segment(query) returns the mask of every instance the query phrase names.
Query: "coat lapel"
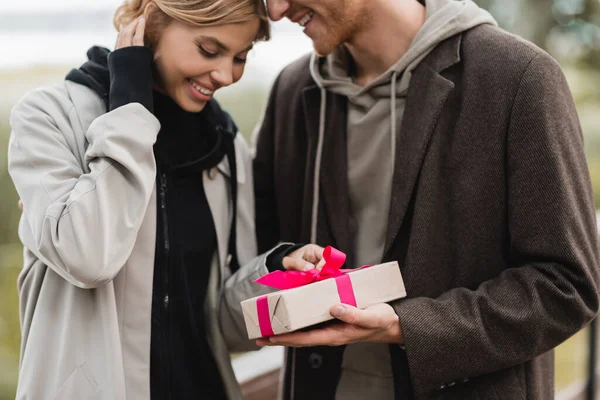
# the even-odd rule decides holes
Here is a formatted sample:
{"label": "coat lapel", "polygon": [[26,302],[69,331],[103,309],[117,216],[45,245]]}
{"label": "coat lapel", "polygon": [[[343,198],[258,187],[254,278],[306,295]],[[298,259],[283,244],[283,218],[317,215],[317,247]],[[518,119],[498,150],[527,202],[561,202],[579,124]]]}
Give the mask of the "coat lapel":
{"label": "coat lapel", "polygon": [[[326,210],[327,218],[333,235],[334,243],[325,243],[334,245],[339,249],[346,252],[350,251],[349,212],[349,205],[347,173],[347,150],[346,137],[347,111],[345,97],[327,92],[326,101],[325,129],[320,174],[320,196],[323,200]],[[318,141],[321,100],[321,91],[317,86],[308,88],[303,91],[306,125],[311,145],[311,152],[316,155],[316,149]],[[314,174],[314,163],[315,157],[309,157],[313,163],[311,170]]]}
{"label": "coat lapel", "polygon": [[230,197],[228,189],[229,183],[224,174],[219,173],[213,176],[209,171],[204,171],[203,176],[203,181],[204,189],[214,223],[217,237],[217,247],[219,258],[219,264],[223,269],[226,265],[228,252],[228,244],[231,222]]}
{"label": "coat lapel", "polygon": [[454,83],[440,75],[442,71],[460,61],[459,53],[461,36],[457,35],[438,46],[419,66],[414,72],[407,97],[403,122],[397,134],[396,149],[396,162],[394,168],[388,225],[384,255],[389,251],[403,222],[426,152],[429,143],[447,99],[454,88]]}

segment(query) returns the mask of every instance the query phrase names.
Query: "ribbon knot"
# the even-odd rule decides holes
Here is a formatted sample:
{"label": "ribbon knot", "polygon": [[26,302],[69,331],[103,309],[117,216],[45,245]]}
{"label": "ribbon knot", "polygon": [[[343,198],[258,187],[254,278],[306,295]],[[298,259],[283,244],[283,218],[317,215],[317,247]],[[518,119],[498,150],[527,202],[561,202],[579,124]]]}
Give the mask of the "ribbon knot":
{"label": "ribbon knot", "polygon": [[342,252],[330,246],[324,248],[323,257],[326,262],[321,270],[313,269],[306,271],[276,271],[265,275],[254,282],[277,289],[284,290],[299,287],[327,279],[341,276],[351,270],[343,270],[341,269],[346,259],[346,255]]}

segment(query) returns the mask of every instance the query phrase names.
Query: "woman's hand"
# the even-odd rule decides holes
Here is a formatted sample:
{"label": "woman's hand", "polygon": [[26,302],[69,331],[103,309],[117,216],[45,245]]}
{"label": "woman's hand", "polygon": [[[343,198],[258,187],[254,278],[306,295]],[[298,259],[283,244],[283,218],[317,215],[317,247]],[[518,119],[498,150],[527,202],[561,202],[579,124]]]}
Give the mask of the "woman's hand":
{"label": "woman's hand", "polygon": [[115,50],[126,47],[135,46],[144,46],[144,41],[145,19],[143,15],[136,19],[126,26],[121,28],[119,33],[117,39]]}
{"label": "woman's hand", "polygon": [[320,270],[325,263],[323,256],[323,248],[314,244],[308,244],[294,251],[283,258],[283,267],[288,270],[304,271],[316,268]]}

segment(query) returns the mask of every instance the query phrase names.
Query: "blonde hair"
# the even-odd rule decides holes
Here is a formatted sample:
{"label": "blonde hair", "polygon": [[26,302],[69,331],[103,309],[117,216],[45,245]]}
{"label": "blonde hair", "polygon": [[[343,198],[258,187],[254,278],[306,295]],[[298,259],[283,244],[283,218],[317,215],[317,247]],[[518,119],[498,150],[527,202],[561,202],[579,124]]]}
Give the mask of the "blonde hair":
{"label": "blonde hair", "polygon": [[260,25],[256,40],[268,40],[270,36],[270,28],[266,9],[263,0],[126,0],[117,10],[114,16],[113,22],[116,29],[127,25],[139,16],[144,15],[146,19],[146,44],[152,47],[157,43],[161,32],[171,21],[175,20],[193,26],[210,26],[239,23],[259,18]]}

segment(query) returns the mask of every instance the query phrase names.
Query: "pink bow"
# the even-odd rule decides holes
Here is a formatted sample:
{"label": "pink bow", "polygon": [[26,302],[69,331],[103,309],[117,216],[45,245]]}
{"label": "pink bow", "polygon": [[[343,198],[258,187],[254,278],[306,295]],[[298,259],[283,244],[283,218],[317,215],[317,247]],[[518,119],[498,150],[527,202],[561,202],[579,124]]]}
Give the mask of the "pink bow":
{"label": "pink bow", "polygon": [[324,248],[323,257],[326,262],[321,271],[314,269],[306,271],[276,271],[263,276],[254,282],[278,289],[284,290],[303,286],[311,283],[341,276],[345,273],[351,271],[340,269],[346,259],[346,255],[342,252],[330,246]]}

